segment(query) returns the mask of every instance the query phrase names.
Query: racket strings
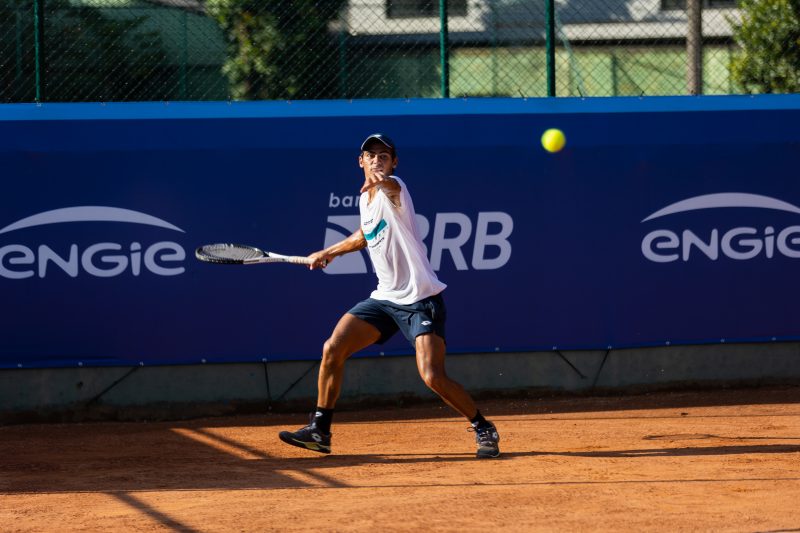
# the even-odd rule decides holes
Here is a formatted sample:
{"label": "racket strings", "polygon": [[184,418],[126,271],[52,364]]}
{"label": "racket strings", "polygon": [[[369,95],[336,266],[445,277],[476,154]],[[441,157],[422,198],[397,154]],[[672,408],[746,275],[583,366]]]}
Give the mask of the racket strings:
{"label": "racket strings", "polygon": [[215,245],[205,246],[202,248],[202,252],[212,257],[233,260],[245,260],[249,259],[260,258],[265,255],[262,251],[251,247],[223,244],[225,245]]}

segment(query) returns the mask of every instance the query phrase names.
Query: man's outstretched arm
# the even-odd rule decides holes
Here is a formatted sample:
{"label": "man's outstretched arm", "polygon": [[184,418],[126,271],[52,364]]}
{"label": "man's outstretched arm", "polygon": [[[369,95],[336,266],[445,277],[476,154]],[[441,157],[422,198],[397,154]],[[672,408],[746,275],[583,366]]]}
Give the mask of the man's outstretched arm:
{"label": "man's outstretched arm", "polygon": [[323,250],[311,254],[307,257],[313,262],[309,265],[309,269],[325,268],[334,258],[344,254],[360,250],[366,247],[367,242],[360,227],[352,235],[333,245]]}
{"label": "man's outstretched arm", "polygon": [[394,207],[400,207],[400,195],[401,187],[398,181],[382,172],[377,171],[364,178],[365,182],[360,191],[362,193],[376,187],[384,191],[387,196]]}

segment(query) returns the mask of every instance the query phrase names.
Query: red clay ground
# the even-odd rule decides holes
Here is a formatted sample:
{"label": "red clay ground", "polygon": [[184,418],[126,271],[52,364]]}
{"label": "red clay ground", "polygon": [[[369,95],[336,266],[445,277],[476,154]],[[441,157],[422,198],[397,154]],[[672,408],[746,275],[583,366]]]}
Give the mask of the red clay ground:
{"label": "red clay ground", "polygon": [[240,416],[172,423],[108,423],[0,426],[0,531],[195,531],[334,530],[549,531],[656,530],[775,531],[800,529],[800,388],[653,394],[622,398],[573,398],[481,402],[483,412],[497,424],[502,436],[502,459],[474,460],[474,442],[466,423],[439,405],[402,409],[337,413],[334,429],[334,455],[324,456],[283,445],[276,432],[302,425],[305,415]]}

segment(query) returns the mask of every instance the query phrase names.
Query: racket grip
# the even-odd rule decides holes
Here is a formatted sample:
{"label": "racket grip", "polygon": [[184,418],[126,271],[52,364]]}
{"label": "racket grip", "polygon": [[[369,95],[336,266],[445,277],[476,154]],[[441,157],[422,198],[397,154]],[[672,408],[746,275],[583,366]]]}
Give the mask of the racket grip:
{"label": "racket grip", "polygon": [[[313,264],[313,261],[306,257],[299,256],[295,256],[290,258],[290,262],[298,264],[309,265]],[[327,266],[329,262],[326,259],[323,263],[323,268]]]}
{"label": "racket grip", "polygon": [[311,265],[313,262],[312,260],[306,257],[298,256],[291,256],[286,258],[287,262],[289,262],[295,264],[307,265]]}

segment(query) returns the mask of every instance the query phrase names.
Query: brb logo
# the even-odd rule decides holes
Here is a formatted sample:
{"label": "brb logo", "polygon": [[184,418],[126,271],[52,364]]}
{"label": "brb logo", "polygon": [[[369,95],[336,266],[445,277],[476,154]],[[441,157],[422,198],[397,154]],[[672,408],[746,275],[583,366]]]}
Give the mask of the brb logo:
{"label": "brb logo", "polygon": [[[49,269],[51,264],[74,279],[82,272],[91,276],[105,278],[118,276],[129,270],[133,276],[139,276],[143,270],[159,276],[172,276],[182,274],[186,269],[180,265],[186,257],[185,250],[177,243],[170,241],[154,242],[146,246],[135,241],[125,244],[114,242],[98,242],[86,245],[81,249],[76,242],[55,250],[46,244],[31,246],[20,244],[7,244],[0,246],[0,277],[16,280],[34,277],[44,278],[54,269]],[[27,217],[0,229],[0,240],[12,232],[47,225],[81,222],[123,222],[157,227],[184,233],[181,229],[161,219],[139,212],[120,208],[99,206],[80,206],[52,210]]]}
{"label": "brb logo", "polygon": [[[502,268],[511,258],[512,246],[508,239],[513,230],[513,218],[505,212],[493,211],[491,212],[479,212],[474,220],[466,214],[457,212],[436,213],[434,220],[429,255],[432,268],[436,271],[440,270],[444,257],[448,254],[457,270],[492,270]],[[330,246],[346,238],[360,228],[360,215],[330,215],[327,220],[324,247]],[[360,253],[351,253],[339,257],[323,271],[329,274],[355,274],[368,272],[369,259],[365,249]],[[331,192],[328,207],[334,209],[339,207],[350,208],[358,208],[359,196],[346,196],[340,197]],[[431,232],[431,224],[425,216],[416,213],[416,219],[421,238],[425,241]],[[468,242],[474,236],[471,250],[468,249]]]}
{"label": "brb logo", "polygon": [[[646,234],[641,243],[642,254],[650,261],[660,263],[689,260],[700,255],[715,262],[721,255],[732,260],[748,260],[762,255],[770,260],[777,254],[790,258],[800,258],[800,225],[790,225],[780,228],[775,224],[761,227],[745,226],[715,228],[699,233],[687,228],[679,232],[668,229],[656,229]],[[669,215],[715,208],[758,208],[800,214],[800,207],[770,197],[746,193],[719,193],[699,196],[677,202],[655,212],[641,222],[645,223]]]}

